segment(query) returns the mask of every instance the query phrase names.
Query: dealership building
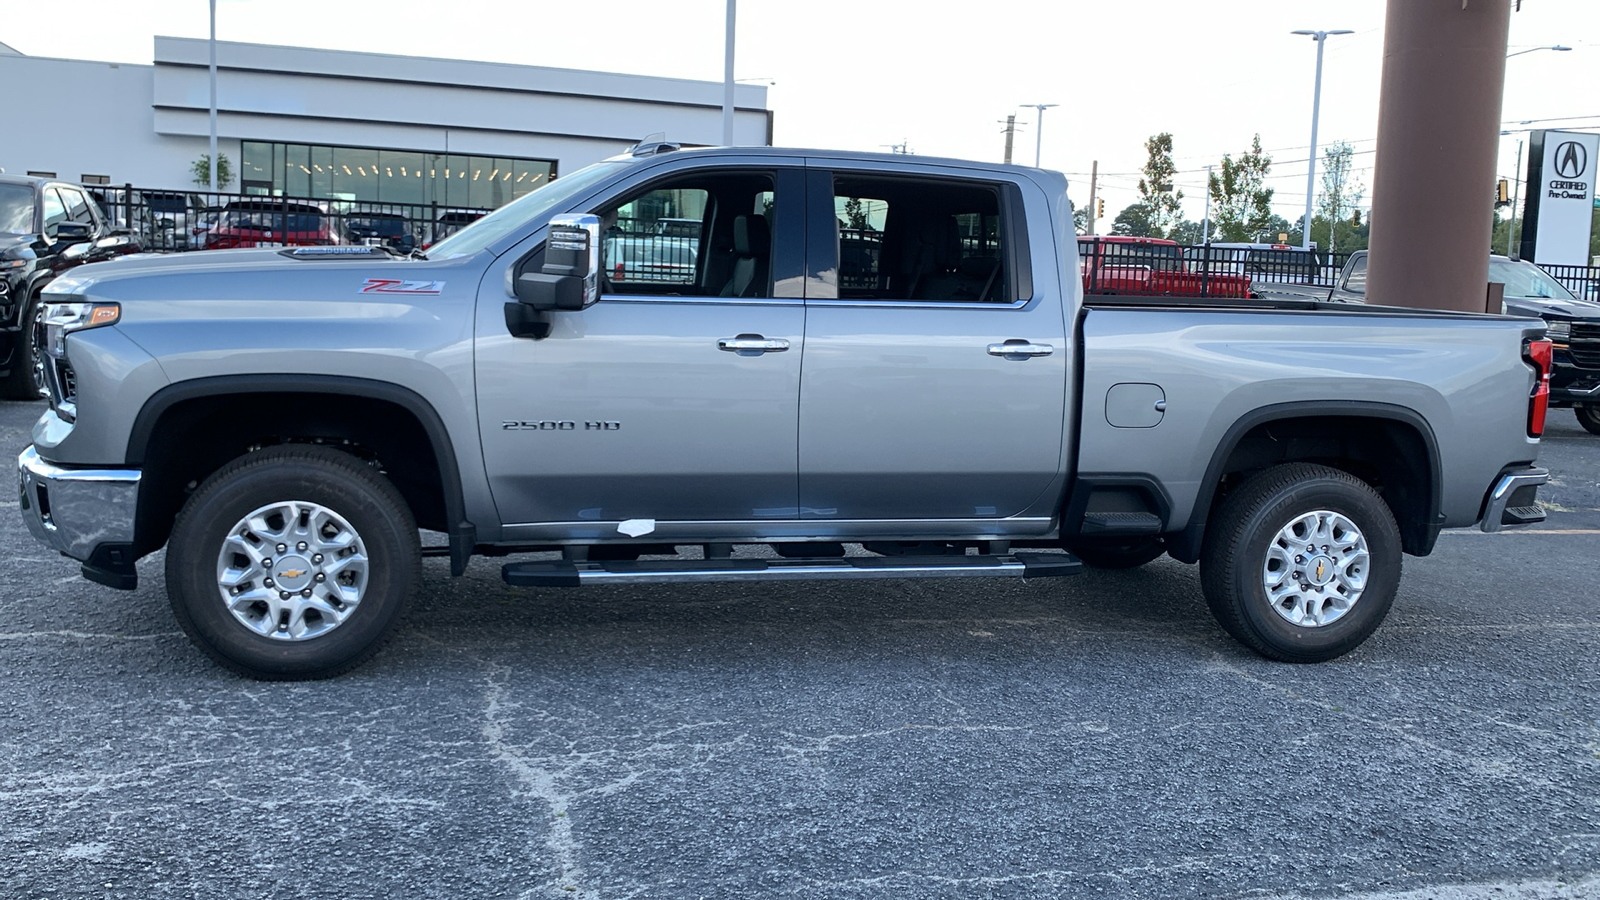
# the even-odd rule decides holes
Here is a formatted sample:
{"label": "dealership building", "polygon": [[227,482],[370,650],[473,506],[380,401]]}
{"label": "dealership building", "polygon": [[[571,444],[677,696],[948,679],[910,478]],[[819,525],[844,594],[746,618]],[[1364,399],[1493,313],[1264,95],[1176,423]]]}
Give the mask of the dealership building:
{"label": "dealership building", "polygon": [[[217,42],[218,148],[232,162],[233,180],[219,189],[254,194],[495,208],[558,176],[619,152],[648,134],[662,132],[668,140],[697,145],[721,144],[722,83],[577,70],[230,42]],[[49,85],[49,94],[72,102],[35,104],[22,127],[9,127],[0,139],[0,167],[10,174],[32,174],[69,181],[180,190],[194,189],[194,163],[209,151],[209,41],[157,36],[151,66],[26,56],[0,45],[0,84]],[[735,144],[770,145],[773,124],[764,86],[736,85]]]}

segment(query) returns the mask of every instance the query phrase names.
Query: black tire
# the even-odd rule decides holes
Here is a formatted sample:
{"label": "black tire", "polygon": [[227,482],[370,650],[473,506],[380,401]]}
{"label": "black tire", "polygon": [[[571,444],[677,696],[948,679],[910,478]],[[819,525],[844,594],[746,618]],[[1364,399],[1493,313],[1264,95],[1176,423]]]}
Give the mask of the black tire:
{"label": "black tire", "polygon": [[1580,405],[1573,408],[1580,425],[1590,433],[1600,435],[1600,405]]}
{"label": "black tire", "polygon": [[[409,602],[420,572],[419,534],[412,513],[395,487],[371,466],[348,454],[317,446],[284,445],[253,452],[230,463],[204,481],[186,503],[174,523],[165,560],[168,597],[180,625],[194,643],[222,665],[242,675],[265,680],[297,680],[333,677],[356,667],[377,652],[392,633]],[[357,533],[366,553],[365,585],[357,605],[347,618],[320,634],[297,641],[264,636],[237,619],[224,600],[218,578],[219,555],[234,526],[252,512],[287,500],[317,504],[341,517]],[[310,613],[305,620],[322,624],[320,614]],[[287,556],[267,574],[289,562]]]}
{"label": "black tire", "polygon": [[[1402,569],[1401,537],[1392,512],[1372,487],[1347,472],[1307,462],[1276,465],[1248,479],[1228,496],[1206,531],[1200,560],[1203,592],[1215,618],[1230,635],[1266,658],[1295,663],[1321,662],[1341,656],[1363,643],[1386,617],[1396,592]],[[1356,601],[1339,617],[1322,625],[1298,625],[1274,608],[1265,587],[1269,547],[1300,516],[1326,510],[1348,519],[1365,539],[1368,551],[1364,584]],[[1328,588],[1344,592],[1329,575]]]}
{"label": "black tire", "polygon": [[0,380],[0,399],[18,401],[39,400],[43,396],[41,384],[36,369],[40,351],[40,336],[34,332],[40,327],[36,322],[41,298],[35,294],[21,311],[23,328],[14,333],[15,344],[13,348],[9,374]]}
{"label": "black tire", "polygon": [[1078,538],[1065,541],[1065,548],[1089,567],[1104,569],[1127,569],[1139,567],[1156,559],[1165,553],[1165,545],[1161,538],[1152,536],[1138,537],[1110,538]]}

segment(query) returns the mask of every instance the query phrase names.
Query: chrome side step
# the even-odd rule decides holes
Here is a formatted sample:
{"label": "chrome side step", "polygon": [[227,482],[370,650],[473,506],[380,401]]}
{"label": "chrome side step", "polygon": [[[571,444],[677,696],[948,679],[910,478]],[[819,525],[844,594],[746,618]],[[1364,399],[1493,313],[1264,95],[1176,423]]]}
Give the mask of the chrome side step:
{"label": "chrome side step", "polygon": [[502,577],[510,585],[537,587],[573,587],[588,584],[622,584],[974,577],[1056,577],[1076,574],[1083,568],[1081,561],[1067,553],[1040,552],[992,556],[885,556],[802,559],[745,559],[605,561],[586,562],[548,561],[508,563],[502,567]]}

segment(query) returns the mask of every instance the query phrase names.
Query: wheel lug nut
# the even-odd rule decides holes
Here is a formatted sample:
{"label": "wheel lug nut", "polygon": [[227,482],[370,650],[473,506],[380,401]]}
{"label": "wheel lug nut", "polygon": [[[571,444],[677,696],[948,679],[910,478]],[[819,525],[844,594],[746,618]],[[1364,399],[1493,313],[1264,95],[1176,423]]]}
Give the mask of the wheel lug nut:
{"label": "wheel lug nut", "polygon": [[324,557],[320,554],[314,554],[311,561],[315,564],[319,564],[323,562]]}
{"label": "wheel lug nut", "polygon": [[287,544],[279,543],[276,548],[279,553],[283,553],[287,552]]}
{"label": "wheel lug nut", "polygon": [[288,591],[280,591],[280,598],[284,600],[288,600],[291,595]]}
{"label": "wheel lug nut", "polygon": [[266,558],[262,560],[262,566],[265,568],[271,568],[273,565],[273,558]]}
{"label": "wheel lug nut", "polygon": [[316,573],[314,580],[319,583],[325,582],[326,578],[325,574],[321,573]]}
{"label": "wheel lug nut", "polygon": [[274,586],[274,580],[271,578],[266,578],[262,581],[264,585],[269,588]]}
{"label": "wheel lug nut", "polygon": [[304,552],[308,547],[307,543],[302,541],[297,544],[297,550]]}
{"label": "wheel lug nut", "polygon": [[302,597],[306,598],[310,598],[312,595],[312,591],[309,587],[300,592]]}

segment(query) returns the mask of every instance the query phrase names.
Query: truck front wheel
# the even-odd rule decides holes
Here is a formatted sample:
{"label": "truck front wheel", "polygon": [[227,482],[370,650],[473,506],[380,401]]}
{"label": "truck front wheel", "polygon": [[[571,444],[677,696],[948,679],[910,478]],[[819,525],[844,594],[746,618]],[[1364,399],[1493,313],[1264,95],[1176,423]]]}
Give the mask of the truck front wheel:
{"label": "truck front wheel", "polygon": [[1600,435],[1600,405],[1585,404],[1573,407],[1579,424],[1590,433]]}
{"label": "truck front wheel", "polygon": [[284,445],[254,452],[232,462],[205,480],[185,504],[173,527],[166,558],[166,586],[177,620],[193,642],[226,668],[254,678],[284,680],[332,677],[358,665],[380,649],[400,617],[416,583],[420,564],[418,532],[412,514],[397,490],[369,464],[347,454],[317,446]]}
{"label": "truck front wheel", "polygon": [[1331,660],[1357,647],[1379,626],[1392,604],[1401,573],[1401,539],[1392,512],[1372,487],[1349,473],[1321,465],[1292,463],[1274,466],[1251,477],[1228,496],[1206,532],[1200,560],[1203,592],[1216,620],[1234,638],[1264,656],[1281,661],[1302,663]]}

